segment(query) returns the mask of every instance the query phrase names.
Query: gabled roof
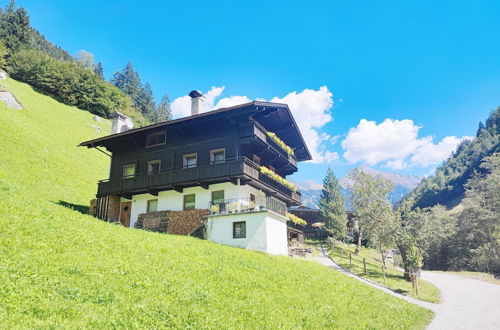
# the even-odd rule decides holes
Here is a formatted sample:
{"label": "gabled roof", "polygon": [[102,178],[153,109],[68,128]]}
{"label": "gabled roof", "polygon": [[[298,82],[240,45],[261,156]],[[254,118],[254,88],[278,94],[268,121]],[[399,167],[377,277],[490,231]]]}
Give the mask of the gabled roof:
{"label": "gabled roof", "polygon": [[279,127],[279,132],[274,132],[295,149],[296,156],[298,161],[309,160],[313,159],[287,104],[256,101],[251,102],[231,107],[223,108],[177,119],[133,129],[127,131],[98,138],[80,143],[79,146],[85,146],[91,148],[101,146],[105,146],[126,136],[130,136],[135,134],[146,133],[150,130],[164,127],[166,128],[178,125],[188,125],[195,124],[199,121],[222,115],[232,116],[245,115],[252,116],[264,126],[274,126]]}

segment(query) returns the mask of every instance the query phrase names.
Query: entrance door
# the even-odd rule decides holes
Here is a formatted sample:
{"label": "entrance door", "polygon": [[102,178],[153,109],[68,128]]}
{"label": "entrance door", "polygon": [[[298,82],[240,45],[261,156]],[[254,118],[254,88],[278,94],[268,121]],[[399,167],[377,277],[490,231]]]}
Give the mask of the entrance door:
{"label": "entrance door", "polygon": [[120,210],[120,221],[123,226],[128,227],[130,226],[131,208],[131,202],[121,202],[120,205],[121,209]]}

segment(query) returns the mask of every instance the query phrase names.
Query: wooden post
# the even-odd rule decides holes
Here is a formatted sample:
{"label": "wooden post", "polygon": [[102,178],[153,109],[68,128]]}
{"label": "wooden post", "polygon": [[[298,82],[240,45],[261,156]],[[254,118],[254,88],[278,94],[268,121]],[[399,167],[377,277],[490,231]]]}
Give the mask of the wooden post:
{"label": "wooden post", "polygon": [[367,274],[366,265],[366,260],[367,259],[363,258],[364,273],[366,275]]}
{"label": "wooden post", "polygon": [[352,255],[353,254],[349,253],[349,257],[350,267],[352,267]]}

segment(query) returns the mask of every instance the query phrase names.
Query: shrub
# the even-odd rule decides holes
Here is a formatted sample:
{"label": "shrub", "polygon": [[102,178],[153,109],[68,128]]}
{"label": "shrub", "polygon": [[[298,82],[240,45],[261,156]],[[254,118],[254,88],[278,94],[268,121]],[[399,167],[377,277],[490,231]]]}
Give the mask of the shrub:
{"label": "shrub", "polygon": [[119,111],[130,116],[136,124],[142,125],[148,123],[136,110],[132,108],[130,99],[122,93],[119,89],[104,81],[91,70],[82,67],[74,62],[61,62],[46,54],[33,50],[23,50],[12,55],[7,64],[8,70],[11,76],[29,84],[44,93],[55,98],[63,103],[77,107],[106,118],[114,111]]}

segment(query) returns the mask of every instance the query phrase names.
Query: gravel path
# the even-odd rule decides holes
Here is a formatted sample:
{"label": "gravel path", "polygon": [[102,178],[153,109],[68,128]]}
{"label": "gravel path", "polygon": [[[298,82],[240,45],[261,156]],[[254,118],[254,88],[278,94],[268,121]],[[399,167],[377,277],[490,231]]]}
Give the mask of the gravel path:
{"label": "gravel path", "polygon": [[500,329],[500,285],[474,279],[449,274],[432,272],[422,272],[422,278],[438,287],[441,291],[441,303],[435,311],[435,317],[427,329]]}
{"label": "gravel path", "polygon": [[478,280],[450,274],[424,271],[422,273],[422,279],[432,283],[440,289],[441,293],[441,304],[435,304],[426,302],[407,296],[396,293],[380,285],[353,274],[340,267],[327,256],[327,252],[323,250],[320,254],[313,258],[317,262],[328,267],[335,269],[347,275],[394,296],[420,306],[433,310],[436,315],[428,327],[429,330],[441,329],[479,329],[483,330],[490,329],[495,329],[500,330],[500,285]]}

